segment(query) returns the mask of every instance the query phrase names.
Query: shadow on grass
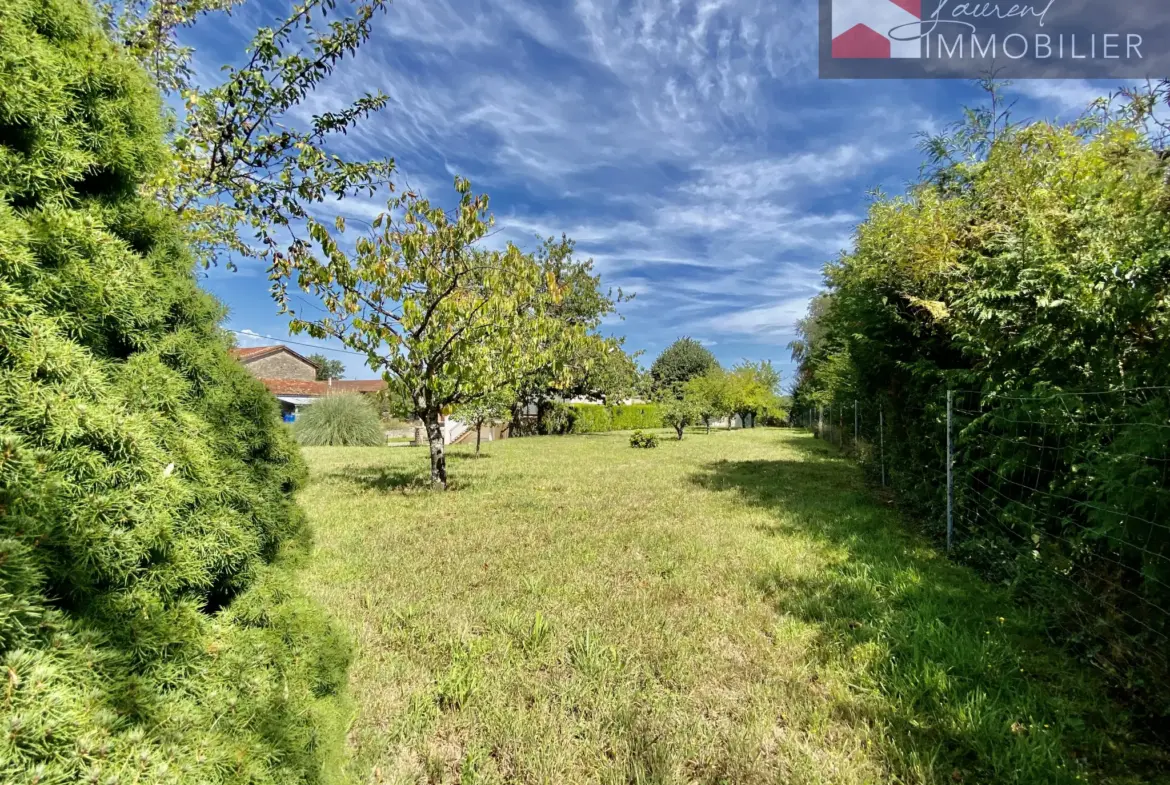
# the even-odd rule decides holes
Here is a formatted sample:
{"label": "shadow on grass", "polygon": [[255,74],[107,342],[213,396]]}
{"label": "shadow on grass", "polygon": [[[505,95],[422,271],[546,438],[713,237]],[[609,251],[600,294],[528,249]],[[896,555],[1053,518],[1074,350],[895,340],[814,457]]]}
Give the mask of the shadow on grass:
{"label": "shadow on grass", "polygon": [[474,452],[454,451],[449,451],[446,455],[448,461],[468,461],[487,460],[491,457],[490,453],[483,452],[477,457]]}
{"label": "shadow on grass", "polygon": [[860,474],[829,445],[810,438],[788,440],[785,446],[803,454],[800,460],[719,461],[705,465],[690,480],[714,492],[731,494],[774,513],[774,521],[760,527],[770,536],[814,537],[825,545],[828,567],[811,571],[780,564],[755,577],[759,588],[778,611],[817,626],[816,651],[821,667],[845,671],[851,689],[836,710],[852,722],[861,721],[878,730],[884,755],[899,782],[1074,783],[1086,776],[1116,783],[1148,782],[1162,755],[1133,742],[1123,712],[1108,701],[1100,679],[1047,642],[1041,616],[1013,605],[1005,593],[952,564],[910,529],[865,486]]}

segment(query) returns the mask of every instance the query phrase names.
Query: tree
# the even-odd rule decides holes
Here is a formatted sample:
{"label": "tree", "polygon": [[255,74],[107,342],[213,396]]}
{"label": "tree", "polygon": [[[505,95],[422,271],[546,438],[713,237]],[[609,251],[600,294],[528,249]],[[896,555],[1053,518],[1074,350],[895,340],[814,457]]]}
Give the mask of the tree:
{"label": "tree", "polygon": [[768,360],[755,363],[744,361],[735,367],[727,376],[727,402],[731,411],[739,415],[745,427],[750,417],[754,428],[756,418],[771,413],[780,414],[779,395],[780,376]]}
{"label": "tree", "polygon": [[557,283],[560,296],[550,307],[550,313],[567,326],[580,332],[582,339],[566,354],[549,355],[549,362],[527,371],[514,386],[516,395],[513,411],[513,435],[520,435],[522,428],[521,413],[528,405],[535,405],[538,413],[538,428],[543,425],[549,402],[557,398],[579,395],[599,396],[605,399],[624,397],[630,390],[629,374],[636,364],[622,349],[622,339],[602,337],[597,331],[603,318],[616,312],[616,306],[633,298],[619,290],[602,289],[600,277],[594,274],[592,259],[581,260],[575,257],[575,242],[563,235],[559,239],[551,237],[542,240],[534,255],[544,277]]}
{"label": "tree", "polygon": [[[456,177],[457,209],[450,214],[412,191],[392,199],[369,233],[358,238],[352,256],[341,249],[327,232],[313,232],[324,261],[312,255],[274,261],[274,293],[290,320],[290,330],[318,338],[333,337],[367,356],[368,365],[404,392],[415,416],[424,423],[430,448],[432,486],[446,489],[447,473],[440,414],[513,384],[540,369],[555,381],[566,363],[590,340],[586,323],[565,319],[560,306],[566,293],[554,271],[512,245],[499,252],[476,248],[492,223],[486,195],[473,195],[469,181]],[[326,315],[303,316],[289,293],[290,284],[318,298]],[[336,229],[345,232],[344,220],[337,219]]]}
{"label": "tree", "polygon": [[684,384],[683,397],[691,401],[695,409],[698,419],[704,423],[709,434],[712,420],[725,417],[729,418],[728,428],[730,428],[731,409],[727,376],[722,369],[715,367],[700,376],[694,377]]}
{"label": "tree", "polygon": [[195,76],[217,71],[192,68],[192,48],[180,43],[179,32],[210,15],[228,12],[244,0],[108,0],[98,5],[110,35],[149,72],[156,85],[179,111],[169,110],[170,166],[157,168],[143,187],[177,213],[188,232],[188,242],[204,267],[223,257],[233,267],[232,257],[256,258],[269,263],[297,263],[316,252],[310,237],[330,232],[330,227],[313,213],[316,205],[354,194],[372,195],[382,188],[392,188],[393,159],[352,161],[335,154],[336,142],[387,104],[385,94],[368,94],[335,111],[306,112],[321,84],[369,38],[375,16],[383,12],[389,0],[342,1],[351,13],[335,20],[337,0],[303,0],[271,25],[257,29],[247,50],[248,60],[240,66],[223,66],[217,84],[199,85]]}
{"label": "tree", "polygon": [[146,74],[105,37],[89,5],[81,0],[7,0],[0,4],[0,161],[0,579],[0,651],[6,691],[0,703],[0,782],[130,781],[192,785],[320,783],[343,743],[337,694],[344,687],[348,648],[320,610],[302,594],[291,571],[306,540],[305,517],[293,498],[307,474],[270,393],[227,353],[231,341],[217,325],[225,309],[198,286],[184,229],[142,190],[167,162],[159,97]]}
{"label": "tree", "polygon": [[582,394],[602,400],[607,406],[639,395],[642,373],[637,363],[637,358],[641,352],[630,355],[622,348],[621,343],[613,340],[595,343],[597,356],[589,369],[583,373],[584,378],[580,386]]}
{"label": "tree", "polygon": [[316,378],[317,381],[328,381],[334,379],[340,379],[344,376],[345,369],[344,365],[341,361],[327,358],[325,355],[318,353],[309,355],[308,359],[312,362],[317,365]]}
{"label": "tree", "polygon": [[675,430],[678,440],[682,440],[686,426],[691,425],[699,420],[699,408],[694,400],[685,396],[680,398],[672,396],[666,396],[659,404],[663,422]]}
{"label": "tree", "polygon": [[482,429],[484,424],[492,424],[506,420],[511,412],[511,407],[514,400],[514,394],[509,390],[503,389],[489,392],[474,400],[460,405],[454,410],[453,417],[458,420],[467,424],[476,430],[476,442],[475,455],[478,460],[480,454]]}
{"label": "tree", "polygon": [[718,365],[714,355],[698,341],[688,337],[684,337],[677,340],[663,351],[653,364],[650,371],[655,387],[658,391],[677,390],[690,379],[700,376]]}

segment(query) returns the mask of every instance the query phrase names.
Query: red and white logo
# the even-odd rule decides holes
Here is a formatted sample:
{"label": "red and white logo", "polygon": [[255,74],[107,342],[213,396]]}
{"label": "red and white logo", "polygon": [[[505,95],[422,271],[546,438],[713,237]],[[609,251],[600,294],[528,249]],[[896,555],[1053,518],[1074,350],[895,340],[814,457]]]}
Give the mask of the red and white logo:
{"label": "red and white logo", "polygon": [[922,16],[922,0],[832,0],[832,59],[866,59],[921,58],[922,44],[917,35]]}

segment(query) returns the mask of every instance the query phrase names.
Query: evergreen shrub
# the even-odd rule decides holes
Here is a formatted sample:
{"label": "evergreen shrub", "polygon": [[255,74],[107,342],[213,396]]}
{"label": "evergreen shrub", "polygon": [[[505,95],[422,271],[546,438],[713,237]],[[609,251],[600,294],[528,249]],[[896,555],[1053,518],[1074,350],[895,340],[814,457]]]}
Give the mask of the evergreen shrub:
{"label": "evergreen shrub", "polygon": [[0,783],[305,783],[322,781],[340,747],[339,704],[348,650],[314,605],[299,594],[289,573],[308,541],[303,517],[291,498],[306,473],[270,394],[229,356],[221,306],[197,287],[192,261],[173,218],[139,192],[166,162],[159,98],[145,74],[104,36],[89,6],[78,0],[7,0],[0,4],[0,662],[5,684],[0,710]]}
{"label": "evergreen shrub", "polygon": [[300,444],[308,446],[377,446],[386,444],[386,437],[379,414],[374,405],[361,394],[338,394],[323,397],[300,411],[293,427],[294,436]]}

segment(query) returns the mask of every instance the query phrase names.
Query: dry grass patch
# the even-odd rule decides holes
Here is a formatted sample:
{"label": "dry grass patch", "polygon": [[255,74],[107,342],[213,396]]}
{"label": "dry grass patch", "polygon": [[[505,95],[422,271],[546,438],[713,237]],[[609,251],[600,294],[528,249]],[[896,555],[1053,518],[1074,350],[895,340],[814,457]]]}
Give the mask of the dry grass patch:
{"label": "dry grass patch", "polygon": [[760,429],[663,440],[657,451],[630,449],[627,434],[519,439],[492,443],[478,462],[459,446],[452,451],[452,492],[425,491],[426,455],[415,449],[325,448],[306,450],[315,480],[301,498],[316,526],[317,555],[304,583],[344,623],[360,649],[350,680],[358,710],[350,737],[352,779],[361,782],[685,783],[1053,783],[1146,781],[1124,771],[1146,759],[1090,675],[1040,641],[1035,620],[912,536],[886,507],[874,501],[850,466],[803,434]]}

